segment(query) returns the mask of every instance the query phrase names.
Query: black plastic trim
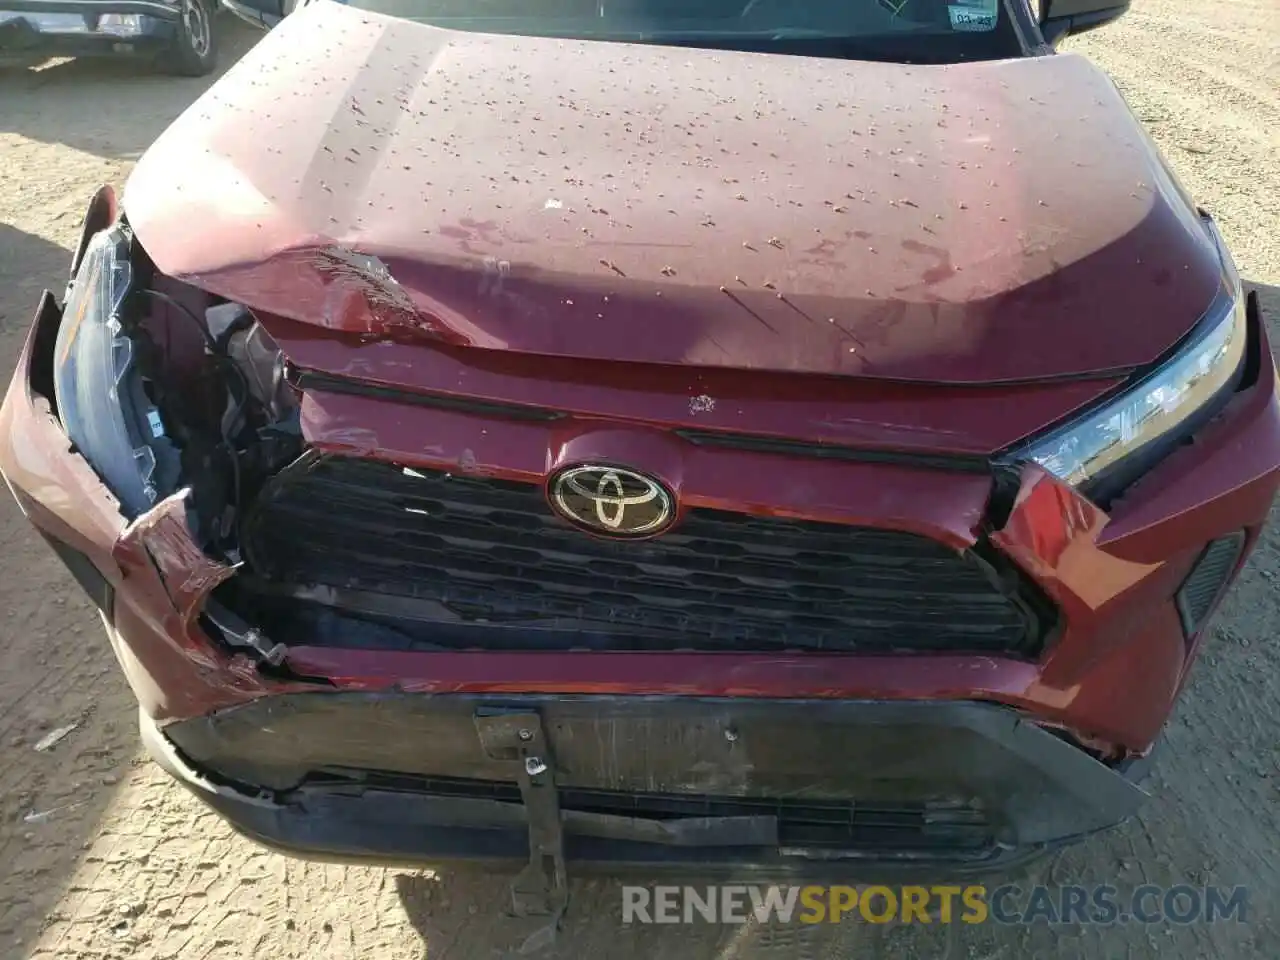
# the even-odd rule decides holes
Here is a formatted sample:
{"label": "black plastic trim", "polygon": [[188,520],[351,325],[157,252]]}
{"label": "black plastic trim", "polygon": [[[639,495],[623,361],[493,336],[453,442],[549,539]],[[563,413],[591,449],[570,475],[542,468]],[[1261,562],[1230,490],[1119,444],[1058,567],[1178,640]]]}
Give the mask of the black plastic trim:
{"label": "black plastic trim", "polygon": [[1048,43],[1055,44],[1070,35],[1077,35],[1115,21],[1128,12],[1130,8],[1129,0],[1124,0],[1108,7],[1079,13],[1047,18],[1041,26],[1042,33]]}
{"label": "black plastic trim", "polygon": [[[1224,589],[1229,582],[1238,565],[1245,542],[1245,534],[1241,531],[1211,541],[1205,547],[1175,595],[1175,601],[1184,635],[1189,640],[1202,629],[1220,600]],[[1216,582],[1207,602],[1197,600],[1194,604],[1189,592],[1197,587],[1196,580],[1206,574],[1213,577]],[[1221,552],[1225,550],[1230,552],[1225,558]]]}
{"label": "black plastic trim", "polygon": [[[364,757],[366,770],[389,765],[407,772],[495,781],[508,779],[506,769],[487,757],[474,731],[473,717],[484,708],[537,711],[547,729],[559,789],[677,792],[694,799],[708,791],[697,785],[710,776],[718,793],[741,797],[890,798],[905,789],[904,801],[971,791],[999,825],[989,858],[969,863],[952,855],[907,857],[892,849],[802,850],[766,845],[732,847],[640,842],[574,834],[567,820],[566,851],[570,860],[699,870],[722,868],[806,873],[823,863],[879,869],[992,870],[1120,823],[1139,809],[1147,794],[1129,778],[1005,706],[969,701],[915,702],[620,696],[459,695],[312,693],[270,697],[158,730],[143,716],[143,741],[160,764],[248,835],[270,846],[313,859],[393,863],[527,858],[527,830],[509,825],[514,810],[495,811],[494,823],[441,824],[439,799],[418,792],[305,783],[323,757],[354,770],[349,761]],[[601,744],[613,744],[608,765],[598,763]]]}
{"label": "black plastic trim", "polygon": [[[276,475],[247,509],[241,525],[241,547],[252,575],[287,589],[261,592],[252,580],[241,585],[259,598],[247,607],[283,643],[356,644],[356,637],[308,599],[368,620],[374,608],[382,609],[365,642],[392,649],[482,646],[487,649],[699,649],[949,651],[1035,657],[1058,617],[1028,593],[1027,580],[992,551],[979,557],[914,533],[700,508],[689,509],[670,533],[637,547],[575,534],[549,511],[539,485],[423,469],[407,480],[392,463],[323,455],[311,450]],[[357,576],[333,561],[344,551],[361,557]],[[695,597],[699,557],[713,565],[701,582],[706,594]],[[815,607],[796,598],[802,590],[824,602]],[[464,572],[483,554],[483,571]],[[756,541],[777,534],[772,551]],[[338,526],[316,526],[327,517],[340,517]],[[845,557],[834,568],[823,557]]]}
{"label": "black plastic trim", "polygon": [[298,389],[367,397],[394,402],[514,420],[549,422],[565,418],[566,413],[532,406],[421,392],[334,376],[320,372],[292,367],[290,380]]}
{"label": "black plastic trim", "polygon": [[69,269],[69,280],[74,280],[90,242],[97,233],[111,226],[110,211],[107,197],[109,188],[104,186],[97,190],[88,205],[81,229],[81,234]]}
{"label": "black plastic trim", "polygon": [[54,416],[60,418],[57,406],[54,384],[54,357],[56,341],[64,310],[58,303],[53,293],[46,289],[42,293],[36,309],[32,330],[27,377],[27,381],[33,393],[47,401]]}
{"label": "black plastic trim", "polygon": [[987,457],[982,455],[930,453],[882,448],[863,448],[844,445],[794,440],[770,436],[681,428],[674,431],[676,435],[695,445],[810,458],[901,465],[968,473],[990,474],[991,464]]}

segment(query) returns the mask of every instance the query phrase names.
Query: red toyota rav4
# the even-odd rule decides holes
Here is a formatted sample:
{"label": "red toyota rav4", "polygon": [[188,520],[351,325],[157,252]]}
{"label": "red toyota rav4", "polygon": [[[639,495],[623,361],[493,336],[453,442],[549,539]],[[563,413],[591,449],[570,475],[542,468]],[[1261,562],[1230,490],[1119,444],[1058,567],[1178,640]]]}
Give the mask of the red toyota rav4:
{"label": "red toyota rav4", "polygon": [[1136,780],[1184,683],[1209,617],[1252,546],[1277,490],[1280,447],[1275,371],[1262,324],[1208,215],[1191,204],[1107,77],[1079,55],[1056,55],[1044,37],[1115,15],[1051,2],[1040,24],[1022,0],[910,0],[904,5],[750,2],[622,3],[615,14],[575,0],[458,6],[448,0],[320,0],[289,16],[154,143],[118,203],[105,188],[92,201],[64,304],[45,294],[2,411],[0,466],[23,509],[96,603],[140,705],[144,741],[165,767],[250,837],[303,855],[403,863],[475,857],[529,861],[516,889],[526,907],[562,908],[566,860],[802,872],[826,863],[960,872],[1001,867],[1124,820],[1144,795]]}

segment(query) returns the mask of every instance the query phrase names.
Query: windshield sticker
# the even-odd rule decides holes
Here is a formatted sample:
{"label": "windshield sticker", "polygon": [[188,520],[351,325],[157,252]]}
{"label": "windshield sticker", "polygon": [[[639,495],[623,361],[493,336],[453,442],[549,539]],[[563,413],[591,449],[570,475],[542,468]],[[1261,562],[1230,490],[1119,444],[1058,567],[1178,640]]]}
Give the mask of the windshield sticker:
{"label": "windshield sticker", "polygon": [[948,6],[949,17],[953,30],[963,32],[980,32],[994,30],[996,23],[999,0],[951,0]]}

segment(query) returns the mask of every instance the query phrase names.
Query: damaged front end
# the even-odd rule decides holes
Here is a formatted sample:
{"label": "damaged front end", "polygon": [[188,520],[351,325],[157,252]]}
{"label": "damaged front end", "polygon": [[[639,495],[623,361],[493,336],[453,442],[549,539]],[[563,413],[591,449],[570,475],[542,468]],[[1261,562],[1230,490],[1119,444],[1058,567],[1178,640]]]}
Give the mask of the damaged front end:
{"label": "damaged front end", "polygon": [[[245,832],[267,843],[317,858],[418,862],[454,857],[526,860],[514,891],[519,910],[564,911],[566,861],[805,872],[823,864],[972,872],[1004,867],[1125,819],[1144,796],[1133,781],[1182,682],[1203,625],[1254,539],[1275,493],[1280,430],[1274,380],[1256,307],[1246,316],[1249,350],[1222,412],[1109,506],[1031,463],[991,465],[986,456],[896,450],[721,430],[683,393],[709,394],[762,434],[771,418],[864,424],[893,400],[880,385],[792,380],[792,398],[674,368],[626,370],[627,384],[589,383],[539,361],[534,375],[500,351],[473,351],[431,331],[408,336],[411,299],[379,258],[334,246],[308,259],[305,284],[324,282],[323,300],[345,329],[320,332],[159,271],[104,187],[92,203],[63,308],[46,292],[0,416],[0,466],[19,503],[96,603],[142,710],[142,732],[156,758]],[[679,521],[655,538],[590,536],[549,508],[549,479],[582,463],[636,464],[669,482]],[[1020,386],[939,396],[928,386],[895,389],[908,422],[956,409],[1016,409]],[[688,405],[687,418],[608,408],[622,394]]]}
{"label": "damaged front end", "polygon": [[[240,566],[238,520],[266,481],[302,453],[298,397],[285,381],[284,359],[267,334],[242,305],[220,301],[156,272],[123,218],[91,240],[84,261],[71,285],[55,351],[55,399],[59,416],[75,446],[99,471],[131,521],[120,537],[118,552],[141,549],[155,566],[183,623],[193,628],[198,620],[230,648],[250,651],[270,666],[280,665],[285,649],[208,596]],[[73,358],[103,365],[99,378],[84,378],[73,367]],[[109,296],[86,310],[82,305],[103,285],[102,276],[110,276]]]}
{"label": "damaged front end", "polygon": [[[62,308],[46,293],[6,402],[6,426],[18,456],[5,465],[5,477],[23,509],[42,513],[41,530],[109,617],[117,578],[154,579],[169,603],[142,612],[144,618],[172,633],[210,636],[230,653],[241,652],[269,665],[278,665],[284,651],[209,596],[239,568],[238,517],[266,480],[302,453],[298,396],[285,382],[283,357],[248,311],[160,274],[134,238],[126,217],[118,216],[113,192],[104,186],[91,203]],[[187,651],[198,659],[209,655],[196,640]],[[92,562],[108,544],[110,560]],[[59,456],[69,446],[78,457]]]}

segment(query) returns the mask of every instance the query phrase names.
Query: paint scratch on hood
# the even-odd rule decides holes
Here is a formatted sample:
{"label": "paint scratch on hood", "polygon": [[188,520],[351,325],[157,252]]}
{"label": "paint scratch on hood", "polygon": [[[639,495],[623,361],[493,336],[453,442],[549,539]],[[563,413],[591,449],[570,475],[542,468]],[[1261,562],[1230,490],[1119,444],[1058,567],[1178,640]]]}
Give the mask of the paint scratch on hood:
{"label": "paint scratch on hood", "polygon": [[352,297],[362,299],[368,310],[383,324],[421,326],[421,319],[411,298],[379,257],[336,245],[316,251],[312,263],[317,270],[328,282],[328,293],[325,299],[325,325],[341,329]]}

